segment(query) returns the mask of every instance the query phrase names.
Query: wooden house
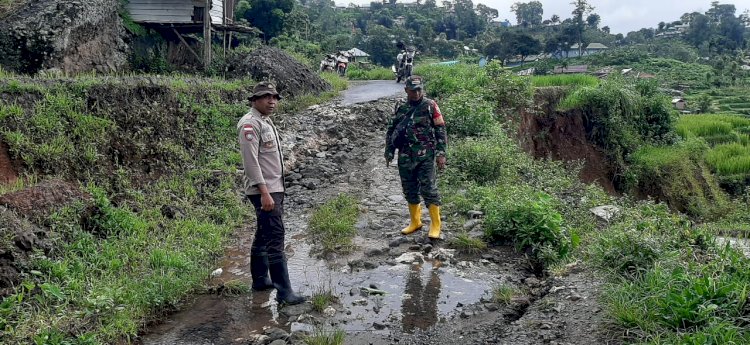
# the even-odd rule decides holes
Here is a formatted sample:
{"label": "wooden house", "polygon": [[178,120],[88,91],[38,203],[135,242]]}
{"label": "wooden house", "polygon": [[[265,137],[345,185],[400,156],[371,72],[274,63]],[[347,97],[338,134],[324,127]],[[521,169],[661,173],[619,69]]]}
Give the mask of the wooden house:
{"label": "wooden house", "polygon": [[234,23],[234,11],[237,0],[128,0],[126,7],[133,21],[139,24],[162,31],[172,31],[176,36],[198,60],[202,60],[206,69],[210,66],[211,58],[211,44],[204,44],[202,59],[186,41],[183,35],[190,33],[202,33],[205,42],[210,42],[214,32],[221,32],[223,36],[224,47],[226,51],[227,32],[231,41],[231,32],[239,32],[257,34],[261,33],[258,29]]}

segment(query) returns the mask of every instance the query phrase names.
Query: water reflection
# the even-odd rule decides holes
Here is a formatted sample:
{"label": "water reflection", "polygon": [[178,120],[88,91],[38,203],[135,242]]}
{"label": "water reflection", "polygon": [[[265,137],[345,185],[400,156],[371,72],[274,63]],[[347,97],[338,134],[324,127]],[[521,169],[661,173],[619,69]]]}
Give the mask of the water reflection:
{"label": "water reflection", "polygon": [[422,264],[413,264],[409,273],[406,279],[405,295],[402,303],[402,322],[404,331],[410,333],[417,329],[425,330],[438,322],[438,311],[437,304],[441,289],[441,281],[438,273],[439,263],[437,260],[429,271],[429,277],[426,284],[423,283]]}

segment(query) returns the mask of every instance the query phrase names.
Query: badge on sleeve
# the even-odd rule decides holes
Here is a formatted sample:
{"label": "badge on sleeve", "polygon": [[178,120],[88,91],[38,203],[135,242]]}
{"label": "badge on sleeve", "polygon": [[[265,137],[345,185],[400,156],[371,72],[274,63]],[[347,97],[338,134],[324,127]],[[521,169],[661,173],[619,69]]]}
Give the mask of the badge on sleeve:
{"label": "badge on sleeve", "polygon": [[444,119],[437,103],[433,100],[432,105],[434,109],[433,118],[433,122],[435,126],[440,126],[445,125]]}
{"label": "badge on sleeve", "polygon": [[255,132],[253,126],[250,124],[244,124],[242,128],[242,134],[247,141],[253,141],[255,138]]}

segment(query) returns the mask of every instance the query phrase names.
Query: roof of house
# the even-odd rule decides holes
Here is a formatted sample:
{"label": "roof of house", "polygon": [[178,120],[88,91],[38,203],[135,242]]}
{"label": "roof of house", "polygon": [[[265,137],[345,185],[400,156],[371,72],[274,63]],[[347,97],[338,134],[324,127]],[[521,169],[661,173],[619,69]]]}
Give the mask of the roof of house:
{"label": "roof of house", "polygon": [[563,67],[559,66],[556,66],[553,70],[554,73],[585,73],[588,69],[588,65],[574,65],[572,66]]}
{"label": "roof of house", "polygon": [[608,47],[600,43],[591,43],[585,48],[588,49],[608,49]]}
{"label": "roof of house", "polygon": [[370,56],[370,55],[363,51],[355,47],[356,48],[351,48],[351,49],[347,51],[351,56],[356,57],[365,57]]}

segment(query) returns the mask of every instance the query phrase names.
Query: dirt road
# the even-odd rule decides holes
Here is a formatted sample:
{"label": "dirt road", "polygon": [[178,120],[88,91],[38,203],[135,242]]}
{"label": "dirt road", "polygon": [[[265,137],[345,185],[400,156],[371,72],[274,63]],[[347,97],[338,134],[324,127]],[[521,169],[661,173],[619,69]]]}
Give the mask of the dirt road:
{"label": "dirt road", "polygon": [[[331,291],[339,301],[321,313],[313,310],[310,303],[277,309],[274,292],[255,292],[246,295],[230,296],[221,293],[223,284],[232,280],[250,283],[248,256],[254,221],[249,219],[247,228],[239,230],[220,263],[224,273],[210,282],[216,292],[197,296],[180,311],[149,330],[139,341],[143,344],[303,344],[305,334],[341,329],[346,332],[345,344],[501,344],[559,343],[602,344],[600,330],[602,314],[596,305],[596,283],[574,267],[566,278],[554,279],[536,276],[529,271],[526,259],[509,248],[496,248],[475,256],[461,255],[449,248],[448,241],[464,228],[448,220],[443,223],[447,241],[430,243],[424,230],[407,237],[398,232],[408,221],[408,213],[395,166],[386,167],[383,157],[383,135],[395,100],[387,98],[369,102],[364,100],[382,92],[378,83],[357,85],[340,100],[320,106],[314,106],[296,114],[280,115],[279,121],[289,170],[285,220],[291,281],[297,291],[309,296],[317,292]],[[311,251],[315,241],[307,236],[307,224],[311,210],[340,193],[346,193],[361,199],[361,212],[357,225],[356,250],[352,255],[317,258]],[[492,290],[499,285],[511,286],[519,292],[512,300],[501,303],[492,298]],[[368,288],[385,291],[384,295],[367,293]],[[544,304],[534,303],[544,298]]]}

